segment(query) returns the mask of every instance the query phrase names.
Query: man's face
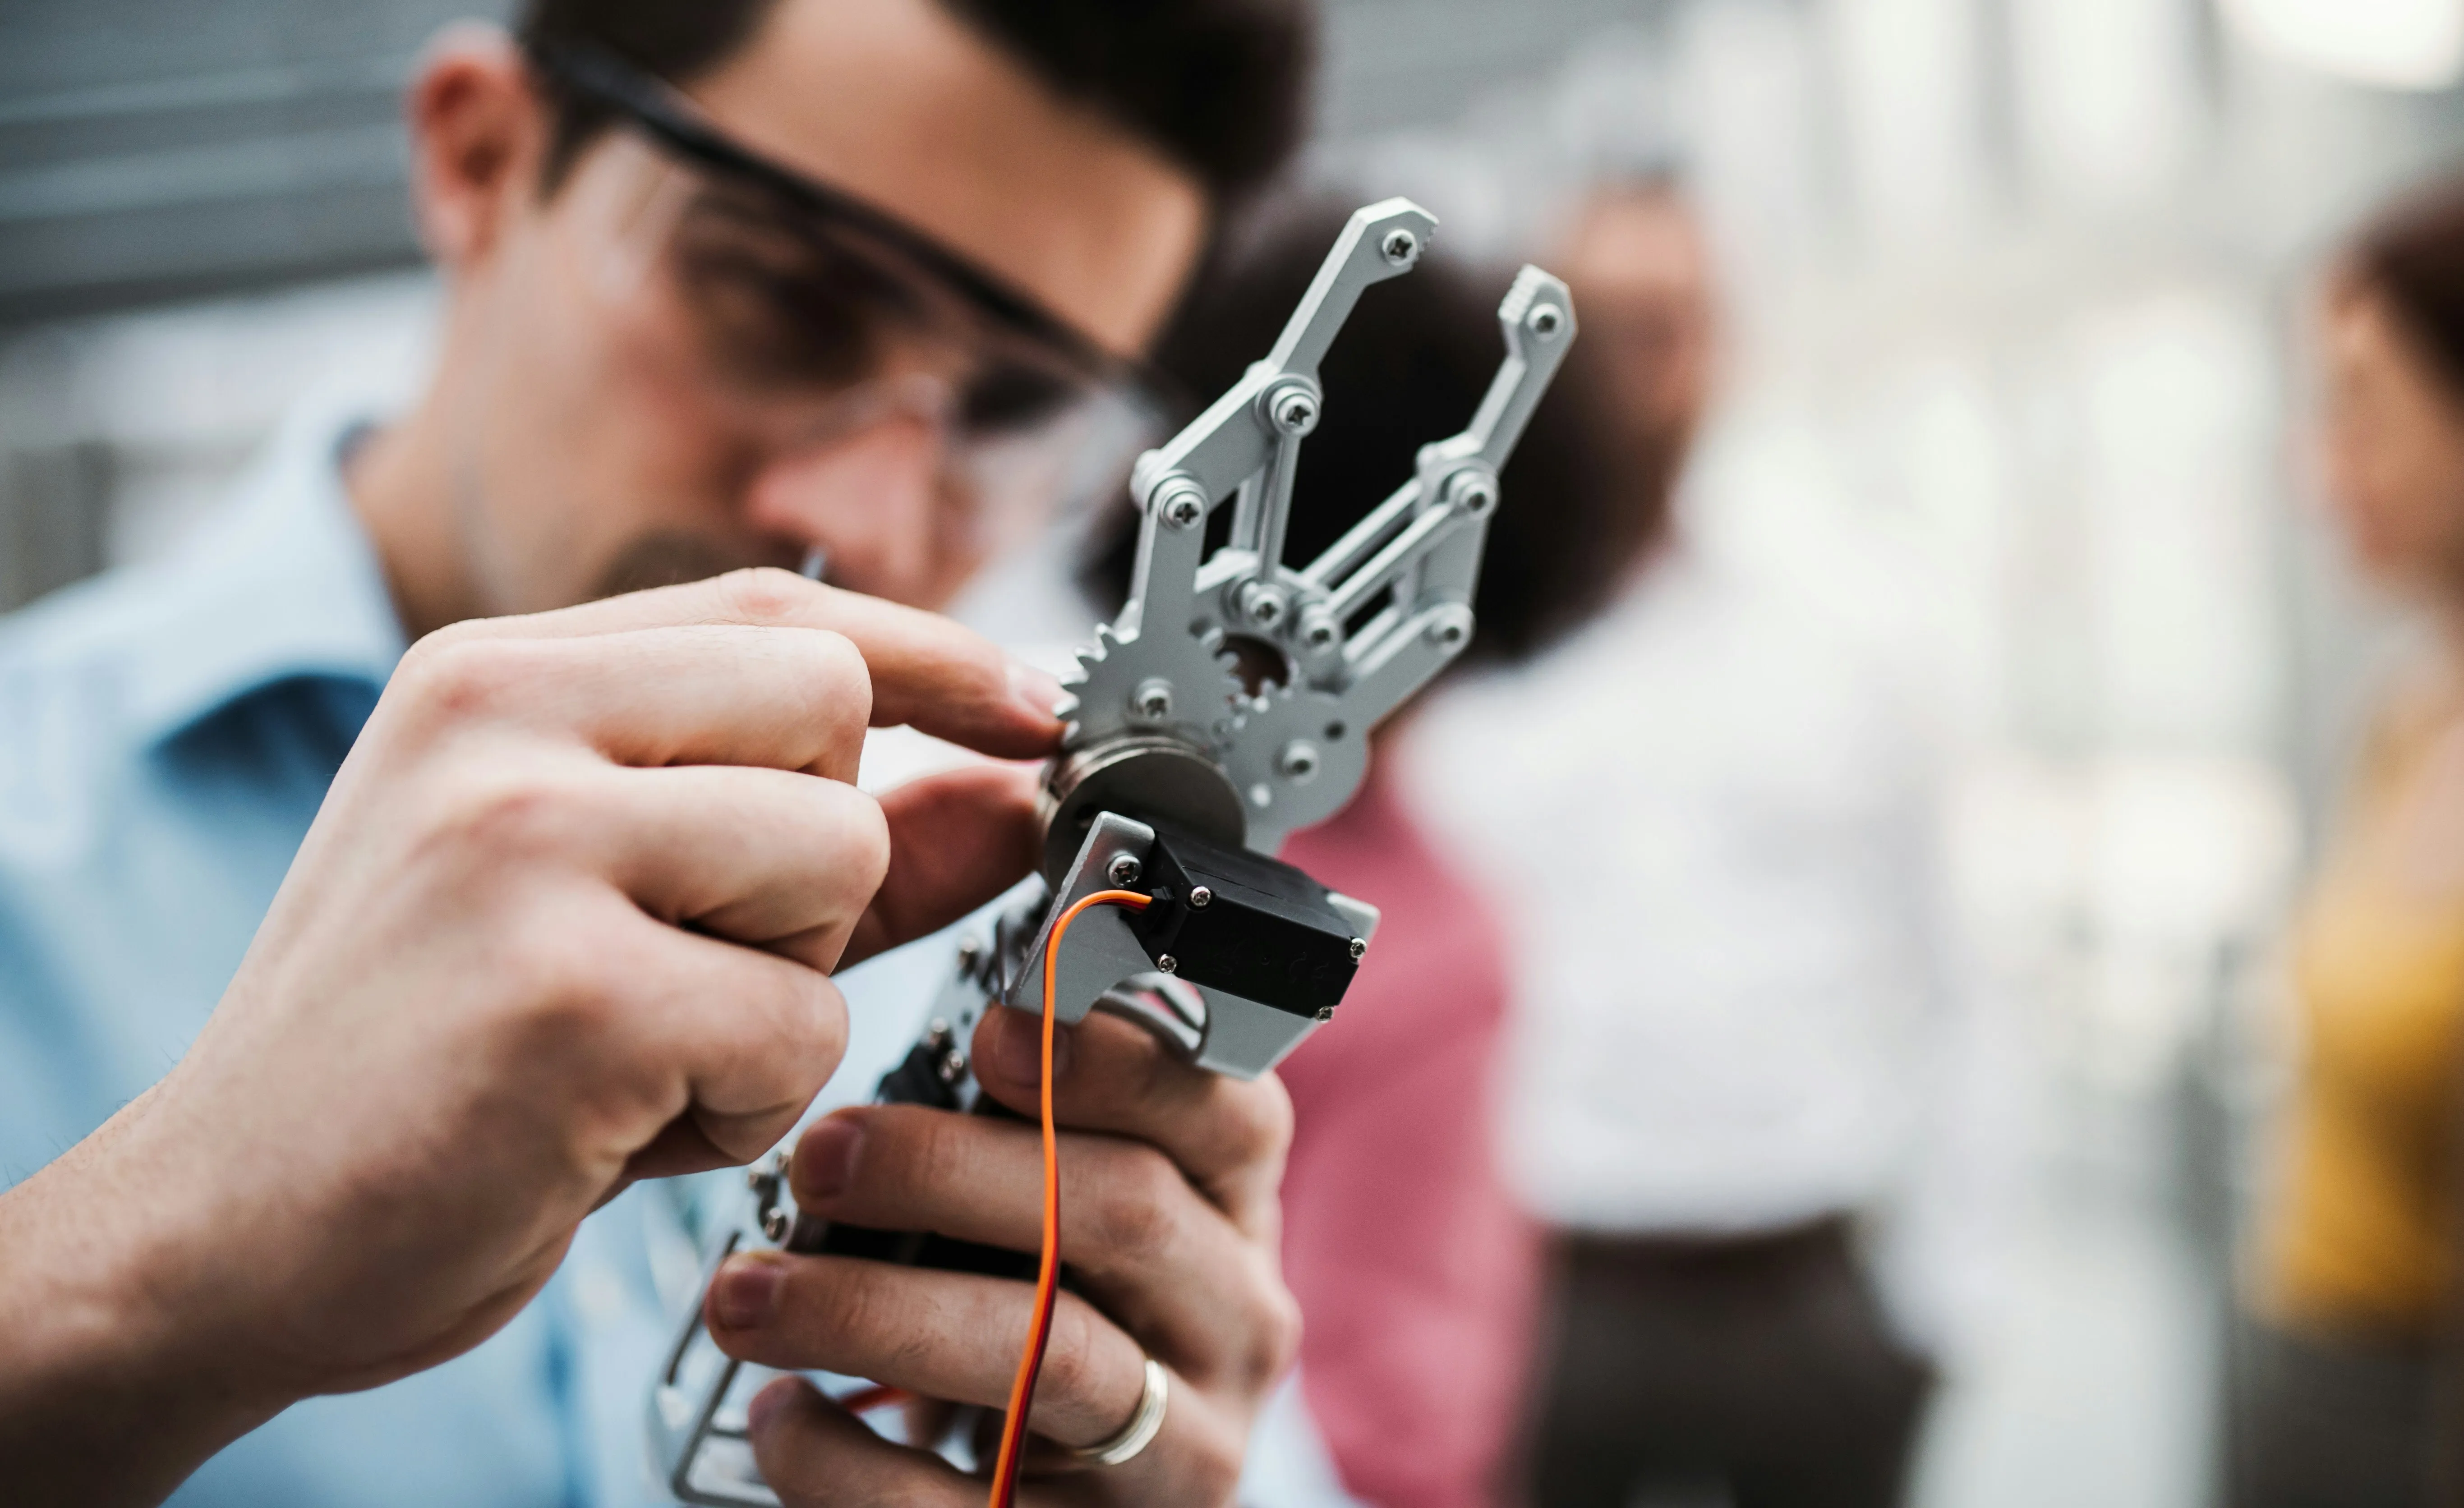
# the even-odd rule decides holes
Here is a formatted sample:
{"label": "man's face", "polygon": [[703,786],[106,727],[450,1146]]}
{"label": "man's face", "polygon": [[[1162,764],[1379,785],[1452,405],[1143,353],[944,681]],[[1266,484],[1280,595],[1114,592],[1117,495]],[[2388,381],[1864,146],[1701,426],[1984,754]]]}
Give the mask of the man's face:
{"label": "man's face", "polygon": [[1615,385],[1620,408],[1654,438],[1681,448],[1699,426],[1716,379],[1717,346],[1715,299],[1708,251],[1694,213],[1676,189],[1646,186],[1605,189],[1584,205],[1559,261],[1580,302],[1584,341]]}
{"label": "man's face", "polygon": [[[507,188],[499,226],[466,256],[447,255],[456,296],[438,389],[462,597],[483,613],[527,612],[752,563],[794,564],[819,550],[834,583],[917,605],[940,605],[1031,515],[1001,514],[955,471],[945,426],[950,354],[929,343],[836,332],[826,308],[807,319],[779,317],[796,300],[753,295],[798,273],[795,238],[713,204],[704,180],[638,130],[621,125],[591,141],[551,196],[539,195],[537,174]],[[724,134],[774,162],[863,200],[986,269],[1117,355],[1140,350],[1166,314],[1202,241],[1207,205],[1196,181],[1150,146],[1054,97],[1034,76],[929,0],[781,0],[746,47],[687,90]]]}

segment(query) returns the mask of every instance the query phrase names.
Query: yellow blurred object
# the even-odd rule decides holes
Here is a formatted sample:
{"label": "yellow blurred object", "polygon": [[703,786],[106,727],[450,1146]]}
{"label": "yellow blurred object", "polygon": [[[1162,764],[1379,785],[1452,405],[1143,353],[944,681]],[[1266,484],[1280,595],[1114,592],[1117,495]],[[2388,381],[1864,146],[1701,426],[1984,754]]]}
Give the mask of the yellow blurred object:
{"label": "yellow blurred object", "polygon": [[2385,728],[2365,767],[2349,828],[2315,886],[2297,932],[2297,976],[2305,1038],[2303,1063],[2290,1123],[2289,1162],[2261,1252],[2259,1304],[2270,1317],[2302,1327],[2410,1335],[2428,1332],[2448,1300],[2453,1261],[2459,1077],[2464,1077],[2464,897],[2446,885],[2425,885],[2408,863],[2408,829],[2416,838],[2426,787],[2436,784],[2443,719],[2398,721]]}

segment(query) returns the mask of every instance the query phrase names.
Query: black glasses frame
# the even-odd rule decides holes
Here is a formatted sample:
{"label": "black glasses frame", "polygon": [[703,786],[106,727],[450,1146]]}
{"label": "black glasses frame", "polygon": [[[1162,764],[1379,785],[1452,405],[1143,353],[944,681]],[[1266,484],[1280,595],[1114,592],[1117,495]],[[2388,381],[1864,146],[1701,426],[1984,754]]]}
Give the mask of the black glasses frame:
{"label": "black glasses frame", "polygon": [[682,157],[697,164],[755,185],[820,219],[839,222],[892,248],[946,285],[964,303],[1001,328],[1031,341],[1096,383],[1129,389],[1160,414],[1174,413],[1177,385],[1143,361],[1114,354],[1007,281],[879,208],[777,163],[733,140],[674,86],[600,49],[527,42],[524,52],[546,79],[612,110]]}

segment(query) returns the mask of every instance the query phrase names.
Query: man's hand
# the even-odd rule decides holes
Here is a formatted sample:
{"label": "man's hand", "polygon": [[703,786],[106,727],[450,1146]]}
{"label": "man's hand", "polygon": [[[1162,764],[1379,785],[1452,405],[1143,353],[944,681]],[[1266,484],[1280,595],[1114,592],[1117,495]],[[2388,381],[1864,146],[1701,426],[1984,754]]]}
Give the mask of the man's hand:
{"label": "man's hand", "polygon": [[583,1217],[636,1178],[751,1159],[784,1135],[839,1061],[847,1024],[828,970],[961,915],[1024,873],[1035,853],[1031,774],[999,767],[960,772],[874,800],[852,786],[866,726],[906,723],[1000,756],[1036,756],[1057,738],[1049,688],[947,621],[757,571],[529,618],[462,623],[412,649],[348,758],[231,986],[193,1047],[165,1079],[67,1155],[0,1199],[0,1474],[30,1501],[130,1502],[161,1495],[215,1449],[299,1397],[375,1386],[465,1351],[508,1321],[547,1281]]}
{"label": "man's hand", "polygon": [[[1280,1279],[1278,1188],[1290,1133],[1290,1103],[1274,1078],[1243,1084],[1177,1061],[1140,1028],[1092,1015],[1059,1036],[1054,1103],[1062,1125],[1062,1250],[1080,1293],[1063,1293],[1029,1424],[1042,1442],[1028,1455],[1021,1503],[1212,1505],[1230,1502],[1254,1414],[1297,1353],[1299,1310]],[[1031,1283],[768,1251],[734,1259],[718,1273],[705,1312],[714,1339],[732,1355],[783,1369],[819,1368],[872,1379],[925,1398],[1002,1408],[1033,1317]],[[1028,1253],[1040,1245],[1042,1159],[1037,1127],[909,1105],[838,1111],[806,1130],[792,1158],[792,1189],[802,1209],[870,1228],[931,1231]],[[793,1508],[888,1503],[974,1508],[985,1488],[927,1453],[887,1443],[798,1379],[781,1379],[754,1400],[751,1434],[766,1479]],[[985,1090],[1021,1113],[1034,1114],[1040,1083],[1037,1019],[996,1009],[978,1031],[973,1060]],[[1135,1459],[1116,1467],[1080,1467],[1055,1446],[1088,1447],[1115,1437],[1139,1405],[1147,1356],[1171,1369],[1170,1405],[1159,1435]]]}

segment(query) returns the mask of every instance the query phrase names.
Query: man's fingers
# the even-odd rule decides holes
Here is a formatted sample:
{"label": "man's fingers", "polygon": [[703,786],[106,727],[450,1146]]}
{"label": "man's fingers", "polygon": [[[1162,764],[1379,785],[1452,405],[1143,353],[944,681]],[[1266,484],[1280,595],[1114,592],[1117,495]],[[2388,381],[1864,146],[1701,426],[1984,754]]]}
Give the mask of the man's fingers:
{"label": "man's fingers", "polygon": [[[604,1025],[590,1016],[560,1023],[560,1035],[590,1032],[597,1024],[627,1061],[651,1066],[630,1078],[668,1118],[682,1116],[718,1156],[701,1161],[693,1137],[671,1130],[633,1150],[671,1172],[752,1160],[786,1135],[845,1054],[847,1027],[845,1004],[833,983],[818,971],[779,956],[664,928],[648,948],[612,948],[599,967],[609,1006]],[[648,1176],[651,1168],[628,1167],[628,1172]]]}
{"label": "man's fingers", "polygon": [[[799,1378],[782,1378],[763,1389],[747,1411],[749,1432],[764,1479],[790,1508],[830,1508],[897,1504],[902,1508],[974,1508],[984,1498],[983,1479],[961,1475],[936,1455],[884,1441]],[[1245,1432],[1227,1421],[1213,1401],[1175,1380],[1170,1386],[1159,1433],[1134,1460],[1113,1467],[1080,1466],[1042,1443],[1031,1447],[1017,1500],[1027,1508],[1148,1508],[1152,1505],[1206,1505],[1231,1502],[1243,1459]],[[1143,1388],[1143,1367],[1118,1421],[1096,1438],[1108,1439],[1129,1421]],[[1055,1385],[1049,1360],[1038,1397]],[[986,1421],[996,1440],[999,1423]]]}
{"label": "man's fingers", "polygon": [[891,835],[880,803],[850,785],[789,772],[710,766],[609,772],[607,803],[615,810],[603,840],[611,846],[609,879],[658,919],[770,951],[825,972],[837,968],[849,938],[873,905],[891,858]]}
{"label": "man's fingers", "polygon": [[[1165,1361],[1204,1381],[1277,1374],[1298,1331],[1267,1246],[1242,1238],[1154,1147],[1114,1137],[1068,1133],[1061,1141],[1061,1252],[1086,1291]],[[877,1229],[927,1231],[1019,1252],[1035,1252],[1041,1244],[1042,1144],[1035,1126],[909,1106],[876,1106],[836,1112],[806,1129],[790,1164],[798,1206],[828,1218]]]}
{"label": "man's fingers", "polygon": [[1030,768],[988,765],[959,769],[911,782],[887,794],[879,800],[891,839],[888,872],[847,947],[844,961],[851,963],[944,927],[995,897],[1027,873],[1039,855],[1040,835],[1036,813],[1037,774]]}
{"label": "man's fingers", "polygon": [[396,682],[412,714],[435,718],[439,726],[475,710],[493,713],[517,726],[569,730],[611,760],[627,765],[733,764],[803,771],[843,781],[854,780],[872,702],[866,664],[850,641],[828,632],[713,623],[637,628],[592,637],[431,636],[412,651]]}
{"label": "man's fingers", "polygon": [[1050,753],[1062,728],[1051,710],[1061,691],[1050,677],[1016,664],[993,644],[947,618],[805,580],[788,572],[767,568],[734,572],[702,581],[641,592],[548,613],[457,625],[444,634],[464,637],[573,637],[696,624],[828,629],[851,641],[870,669],[873,690],[871,716],[875,727],[905,725],[998,757],[1031,758]]}
{"label": "man's fingers", "polygon": [[[867,1379],[924,1397],[999,1409],[1005,1406],[1032,1321],[1034,1289],[1016,1280],[906,1267],[855,1258],[762,1252],[733,1258],[715,1275],[705,1308],[712,1337],[731,1356],[781,1369],[820,1369]],[[1144,1355],[1136,1342],[1073,1294],[1060,1300],[1029,1423],[1035,1433],[1078,1447],[1109,1439],[1132,1414],[1142,1392]]]}
{"label": "man's fingers", "polygon": [[[1056,1052],[1055,1110],[1061,1125],[1110,1133],[1156,1146],[1251,1239],[1273,1240],[1278,1233],[1278,1192],[1293,1126],[1289,1096],[1271,1074],[1248,1083],[1199,1068],[1167,1050],[1150,1032],[1119,1019],[1095,1013],[1062,1030]],[[1024,1116],[1039,1113],[1041,1018],[996,1007],[977,1029],[974,1045],[977,1075],[987,1094]]]}
{"label": "man's fingers", "polygon": [[979,1508],[985,1491],[981,1481],[963,1475],[933,1453],[889,1443],[826,1399],[801,1378],[781,1377],[758,1393],[748,1411],[749,1431],[763,1479],[789,1508],[832,1508],[897,1504],[901,1508]]}

